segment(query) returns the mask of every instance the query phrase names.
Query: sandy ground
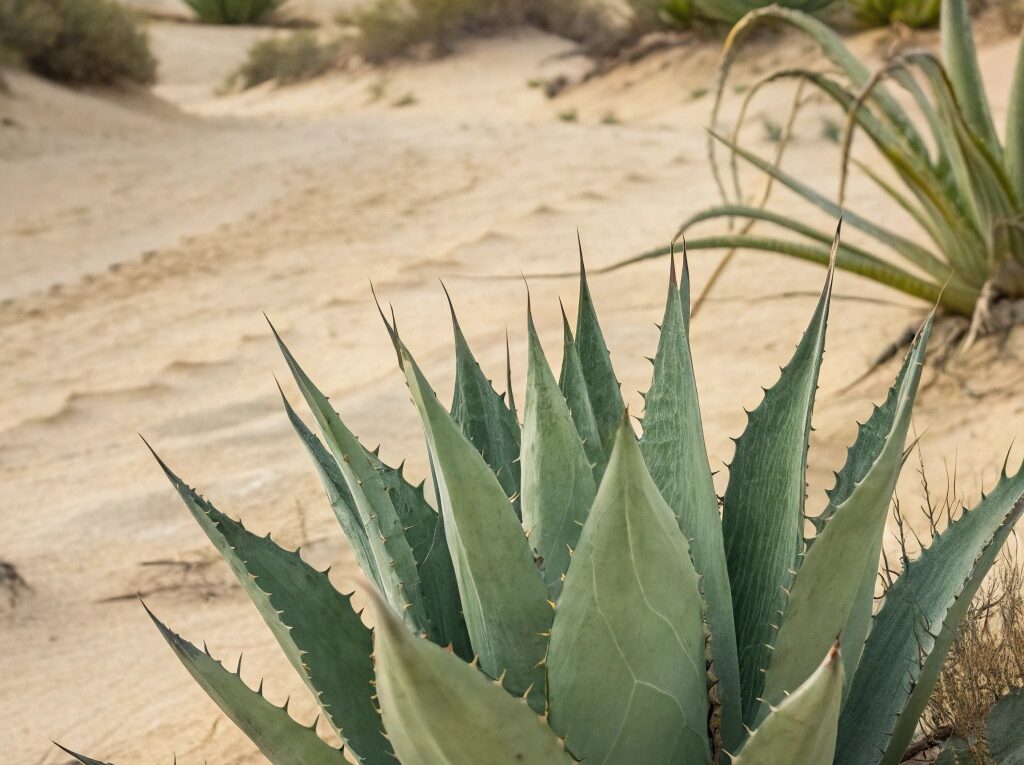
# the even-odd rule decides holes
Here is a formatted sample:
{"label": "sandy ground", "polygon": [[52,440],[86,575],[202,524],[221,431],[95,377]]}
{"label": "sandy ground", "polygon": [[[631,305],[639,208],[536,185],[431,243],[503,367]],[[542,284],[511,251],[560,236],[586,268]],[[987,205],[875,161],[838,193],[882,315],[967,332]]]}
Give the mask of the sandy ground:
{"label": "sandy ground", "polygon": [[[245,651],[244,677],[279,702],[294,692],[293,712],[310,720],[314,709],[250,605],[177,500],[135,434],[141,431],[175,469],[226,510],[333,570],[339,588],[360,587],[357,572],[305,456],[283,416],[271,375],[287,376],[260,312],[266,311],[354,429],[392,460],[407,456],[413,473],[425,465],[416,420],[369,294],[368,278],[396,309],[408,342],[440,391],[453,382],[450,329],[438,278],[445,279],[482,365],[500,378],[508,328],[520,395],[524,372],[524,287],[502,276],[573,268],[577,227],[593,268],[666,241],[683,216],[717,199],[703,153],[709,98],[695,95],[709,84],[718,52],[712,44],[673,50],[579,87],[550,103],[527,81],[586,68],[565,42],[530,31],[470,44],[445,61],[328,77],[302,85],[224,97],[213,94],[259,32],[156,23],[151,28],[163,75],[153,95],[70,91],[19,73],[8,75],[14,96],[0,96],[0,340],[5,368],[0,399],[0,557],[14,564],[31,587],[13,606],[0,601],[0,760],[21,765],[67,762],[49,739],[125,765],[160,762],[250,764],[261,760],[174,660],[133,597],[138,591],[169,624],[232,663]],[[750,409],[793,349],[824,275],[814,266],[744,254],[694,325],[694,344],[712,462],[720,469]],[[930,377],[915,422],[932,482],[943,483],[944,459],[958,462],[961,489],[973,498],[1021,431],[1020,333],[1001,349],[987,340],[955,368],[970,381]],[[890,383],[892,365],[846,394],[839,392],[906,324],[922,319],[924,307],[847,275],[839,275],[811,452],[810,503],[818,507],[856,427]],[[592,280],[627,399],[639,410],[664,295],[667,263],[658,262]],[[820,137],[821,117],[813,111],[799,128],[790,167],[832,189],[835,147]],[[533,279],[531,288],[543,339],[556,362],[560,345],[559,294],[575,306],[574,281]],[[1004,114],[1013,41],[997,39],[983,47],[984,66],[997,116]],[[757,122],[785,116],[779,90],[762,100],[749,138],[762,153],[771,150]],[[857,185],[849,205],[891,223],[897,214]],[[764,46],[743,68],[741,82],[801,43]],[[697,254],[691,265],[699,289],[718,255]],[[909,469],[899,490],[909,505],[918,503],[917,479]]]}

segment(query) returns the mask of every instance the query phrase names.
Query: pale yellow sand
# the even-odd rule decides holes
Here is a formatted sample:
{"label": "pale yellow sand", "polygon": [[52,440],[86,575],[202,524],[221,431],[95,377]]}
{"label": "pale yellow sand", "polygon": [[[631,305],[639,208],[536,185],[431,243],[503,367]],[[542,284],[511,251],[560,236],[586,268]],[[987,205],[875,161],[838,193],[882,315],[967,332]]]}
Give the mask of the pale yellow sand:
{"label": "pale yellow sand", "polygon": [[[212,94],[260,32],[160,24],[150,27],[164,76],[153,96],[70,91],[22,74],[7,75],[15,96],[0,98],[0,346],[5,370],[0,405],[0,557],[14,563],[32,587],[13,610],[0,602],[0,760],[20,764],[66,763],[49,738],[122,765],[169,762],[253,763],[261,760],[178,665],[132,596],[141,591],[156,614],[230,663],[245,650],[244,677],[280,703],[291,692],[296,716],[312,720],[313,707],[256,615],[137,439],[141,431],[176,470],[227,511],[290,546],[303,542],[309,561],[334,567],[338,587],[359,587],[359,577],[307,460],[282,413],[272,374],[298,402],[260,312],[265,310],[354,429],[392,461],[407,456],[414,475],[425,465],[417,422],[369,294],[368,278],[396,308],[405,338],[441,392],[451,389],[450,327],[438,277],[445,279],[481,363],[497,379],[503,376],[505,327],[510,329],[518,393],[523,383],[525,290],[521,282],[480,278],[574,268],[577,227],[593,268],[666,241],[684,215],[717,200],[703,152],[709,99],[690,96],[710,83],[718,51],[712,46],[672,50],[548,101],[527,80],[585,69],[565,42],[530,31],[469,44],[448,60],[394,67],[384,73],[338,74],[286,89],[268,88],[225,98]],[[819,268],[757,255],[744,255],[694,325],[694,344],[712,462],[720,469],[745,418],[796,343],[824,274]],[[879,349],[925,313],[922,305],[844,274],[839,275],[809,472],[811,505],[818,508],[855,430],[894,375],[893,364],[848,394],[837,393]],[[1019,335],[1002,350],[987,340],[960,367],[968,385],[944,378],[923,393],[916,420],[933,480],[941,483],[944,458],[959,461],[961,487],[973,497],[1021,430]],[[592,281],[627,399],[639,411],[665,290],[667,263],[660,261]],[[790,167],[832,189],[835,147],[820,137],[819,109],[799,129]],[[556,296],[575,309],[574,280],[534,280],[531,287],[544,343],[557,363],[561,331]],[[1013,41],[995,38],[982,51],[998,117],[1004,114]],[[887,221],[898,221],[890,207],[858,184],[849,205]],[[755,58],[762,71],[802,44],[788,42]],[[698,252],[691,263],[698,289],[718,256]],[[783,119],[787,97],[763,99],[758,114]],[[908,505],[917,505],[917,482],[909,467],[901,489]],[[756,118],[749,137],[763,154],[770,151]],[[556,115],[574,108],[579,121],[563,122]],[[192,565],[143,565],[163,559]],[[392,106],[409,93],[415,105]],[[622,124],[600,123],[612,111]]]}

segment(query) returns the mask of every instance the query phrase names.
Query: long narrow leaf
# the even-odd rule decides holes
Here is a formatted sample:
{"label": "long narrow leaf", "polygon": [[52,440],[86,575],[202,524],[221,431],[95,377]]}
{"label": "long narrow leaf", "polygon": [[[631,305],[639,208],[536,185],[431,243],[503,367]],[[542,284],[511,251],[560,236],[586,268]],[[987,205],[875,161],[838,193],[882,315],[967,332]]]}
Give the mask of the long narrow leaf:
{"label": "long narrow leaf", "polygon": [[948,650],[975,593],[1024,510],[1024,470],[1009,478],[1004,470],[998,485],[972,510],[966,511],[909,564],[887,592],[884,605],[876,616],[841,714],[836,765],[858,765],[866,760],[887,765],[898,763],[912,738],[920,716],[933,689]]}
{"label": "long narrow leaf", "polygon": [[492,677],[503,677],[506,688],[518,695],[528,693],[533,708],[542,710],[546,699],[542,664],[553,614],[547,600],[547,591],[521,527],[499,481],[438,400],[405,347],[401,347],[402,366],[425,433],[438,485],[447,542],[452,557],[469,635],[482,669]]}
{"label": "long narrow leaf", "polygon": [[674,258],[671,265],[667,302],[662,321],[651,386],[646,395],[641,448],[652,478],[675,516],[682,531],[689,541],[694,567],[701,577],[702,593],[706,605],[714,674],[717,678],[717,694],[721,707],[721,727],[723,747],[734,752],[746,736],[742,723],[742,699],[730,587],[717,497],[707,455],[681,289],[688,289],[688,270],[684,259],[682,288],[677,286]]}
{"label": "long narrow leaf", "polygon": [[1018,203],[1024,205],[1024,39],[1018,49],[1014,76],[1011,85],[1005,133],[1005,161],[1008,173],[1012,179],[1016,189]]}
{"label": "long narrow leaf", "polygon": [[941,0],[940,23],[943,62],[950,77],[957,100],[971,129],[980,136],[994,153],[1002,153],[992,119],[978,63],[966,0]]}
{"label": "long narrow leaf", "polygon": [[262,687],[254,691],[243,682],[238,673],[229,671],[218,661],[169,629],[146,609],[152,620],[172,650],[195,680],[241,731],[248,736],[272,765],[346,765],[347,760],[341,750],[335,749],[318,737],[314,726],[303,726],[291,718],[286,708],[276,707],[262,695]]}
{"label": "long narrow leaf", "polygon": [[904,448],[931,326],[930,317],[917,337],[886,400],[861,429],[829,498],[828,521],[803,559],[788,599],[768,666],[763,696],[770,704],[777,704],[813,672],[816,659],[840,633],[850,652],[843,652],[846,674],[853,677],[871,621],[873,595],[890,501],[904,460]]}
{"label": "long narrow leaf", "polygon": [[723,530],[734,609],[745,721],[749,726],[756,717],[764,681],[764,675],[782,611],[802,549],[802,531],[806,485],[805,478],[812,411],[823,350],[834,271],[830,266],[818,305],[792,359],[757,408],[750,412],[746,429],[737,441],[723,503]]}
{"label": "long narrow leaf", "polygon": [[578,352],[567,317],[563,308],[562,312],[563,326],[563,355],[558,384],[567,405],[589,461],[593,468],[595,486],[600,484],[607,462],[607,458],[588,393]]}
{"label": "long narrow leaf", "polygon": [[529,536],[530,545],[538,559],[552,600],[557,600],[569,562],[596,492],[593,471],[567,405],[544,355],[531,313],[528,306],[528,364],[522,444],[522,502],[523,524]]}

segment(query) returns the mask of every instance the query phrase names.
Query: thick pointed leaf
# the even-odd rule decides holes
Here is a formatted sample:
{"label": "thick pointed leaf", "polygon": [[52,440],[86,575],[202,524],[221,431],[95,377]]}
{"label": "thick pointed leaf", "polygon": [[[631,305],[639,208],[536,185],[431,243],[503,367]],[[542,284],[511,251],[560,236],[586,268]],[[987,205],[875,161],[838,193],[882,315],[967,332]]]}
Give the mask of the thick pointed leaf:
{"label": "thick pointed leaf", "polygon": [[1004,471],[1000,482],[979,504],[950,525],[918,558],[910,562],[886,593],[885,602],[876,616],[844,705],[839,728],[836,765],[858,765],[867,761],[890,765],[898,764],[916,729],[917,723],[937,680],[941,667],[974,595],[1024,509],[1024,470],[1009,478]]}
{"label": "thick pointed leaf", "polygon": [[69,749],[58,743],[54,742],[56,746],[69,755],[75,758],[83,765],[112,765],[112,764],[93,759],[77,753]]}
{"label": "thick pointed leaf", "polygon": [[378,598],[375,650],[378,692],[383,716],[398,758],[405,765],[570,765],[572,760],[565,751],[562,743],[525,702],[506,693],[497,682],[491,681],[474,667],[428,641],[416,638]]}
{"label": "thick pointed leaf", "polygon": [[431,626],[422,602],[423,596],[418,572],[411,548],[404,534],[402,522],[373,461],[355,436],[345,425],[328,400],[303,371],[276,331],[270,327],[298,386],[315,418],[327,445],[353,497],[358,514],[364,527],[380,581],[380,590],[390,604],[417,628],[431,634]]}
{"label": "thick pointed leaf", "polygon": [[319,572],[304,562],[298,553],[286,551],[267,537],[254,535],[237,522],[222,513],[185,484],[161,462],[163,468],[193,516],[232,569],[277,640],[295,670],[303,679],[323,709],[329,721],[359,760],[368,764],[393,762],[393,756],[383,732],[379,715],[373,704],[372,634],[352,607],[350,597],[337,592],[325,572]]}
{"label": "thick pointed leaf", "polygon": [[515,414],[502,396],[496,392],[475,358],[462,331],[449,297],[455,342],[456,375],[451,414],[466,436],[482,455],[497,477],[507,496],[514,498],[514,507],[519,515],[520,467],[518,461],[520,453],[520,427]]}
{"label": "thick pointed leaf", "polygon": [[966,0],[942,0],[940,24],[943,62],[958,103],[970,128],[994,152],[1000,152],[1000,147],[990,112],[976,53]]}
{"label": "thick pointed leaf", "polygon": [[376,564],[365,530],[356,508],[355,501],[335,460],[312,431],[305,425],[278,386],[288,419],[313,460],[331,506],[353,551],[357,562],[366,577],[379,588],[381,583]]}
{"label": "thick pointed leaf", "polygon": [[262,689],[253,691],[243,682],[238,673],[229,671],[217,660],[171,631],[150,612],[150,616],[173,651],[195,680],[224,712],[253,742],[272,765],[346,765],[346,760],[341,750],[335,749],[319,738],[315,731],[315,725],[307,727],[298,723],[289,716],[286,705],[282,709],[269,702],[262,694]]}
{"label": "thick pointed leaf", "polygon": [[538,559],[551,599],[557,599],[572,554],[596,492],[593,471],[565,400],[548,365],[528,308],[528,369],[522,443],[522,514],[530,545]]}
{"label": "thick pointed leaf", "polygon": [[763,699],[776,705],[814,671],[816,659],[840,633],[848,651],[844,649],[844,669],[851,678],[860,658],[871,621],[874,589],[890,502],[904,459],[904,448],[932,321],[930,316],[916,339],[887,398],[863,426],[832,491],[826,515],[831,516],[803,560],[789,596],[767,669]]}
{"label": "thick pointed leaf", "polygon": [[581,252],[579,297],[575,344],[595,419],[606,456],[610,456],[624,407],[619,383],[615,375],[610,356],[597,316],[586,275]]}
{"label": "thick pointed leaf", "polygon": [[723,529],[734,609],[745,720],[749,726],[755,718],[770,652],[785,601],[802,548],[802,531],[806,485],[805,477],[812,410],[823,349],[834,269],[830,266],[823,291],[810,323],[792,359],[757,408],[749,413],[747,427],[736,443],[723,505]]}
{"label": "thick pointed leaf", "polygon": [[986,741],[989,754],[993,760],[1000,765],[1024,765],[1024,700],[1024,690],[1014,689],[997,701],[990,712],[986,725]]}
{"label": "thick pointed leaf", "polygon": [[843,665],[838,648],[834,647],[816,671],[778,706],[771,709],[732,762],[735,765],[779,765],[784,762],[799,765],[832,765],[835,750],[837,724],[840,710],[843,684]]}
{"label": "thick pointed leaf", "polygon": [[492,677],[504,676],[505,687],[515,694],[527,693],[535,709],[543,709],[545,688],[542,664],[553,614],[547,602],[547,592],[523,530],[510,507],[510,501],[496,477],[441,404],[411,357],[403,347],[402,364],[412,397],[419,412],[435,472],[448,547],[452,557],[469,635],[482,669]]}
{"label": "thick pointed leaf", "polygon": [[651,479],[628,419],[623,418],[605,478],[589,515],[568,572],[552,629],[548,663],[551,726],[565,737],[570,751],[582,761],[624,765],[643,762],[682,765],[711,763],[706,731],[708,707],[703,610],[697,574],[690,559],[689,546],[672,512]]}
{"label": "thick pointed leaf", "polygon": [[717,678],[717,692],[721,708],[721,726],[723,746],[733,752],[746,736],[743,728],[740,681],[728,570],[726,563],[720,514],[705,444],[681,290],[688,290],[688,281],[684,272],[683,287],[677,287],[673,259],[667,302],[662,322],[651,387],[646,395],[641,448],[652,478],[675,516],[681,530],[689,541],[694,567],[701,578],[702,592],[706,606],[714,673]]}
{"label": "thick pointed leaf", "polygon": [[582,441],[588,460],[593,467],[595,486],[600,484],[607,462],[607,458],[588,393],[578,352],[567,317],[563,308],[563,355],[558,384],[572,417],[573,422]]}

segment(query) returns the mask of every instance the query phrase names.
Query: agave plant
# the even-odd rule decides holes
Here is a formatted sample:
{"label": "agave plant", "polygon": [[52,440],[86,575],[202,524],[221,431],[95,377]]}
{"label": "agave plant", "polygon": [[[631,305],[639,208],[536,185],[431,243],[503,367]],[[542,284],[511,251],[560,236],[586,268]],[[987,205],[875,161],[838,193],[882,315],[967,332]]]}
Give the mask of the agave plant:
{"label": "agave plant", "polygon": [[[734,24],[751,11],[771,5],[775,6],[764,0],[693,0],[694,7],[699,15],[708,19]],[[777,5],[788,8],[796,9],[809,13],[813,13],[823,9],[831,4],[834,0],[785,0]]]}
{"label": "agave plant", "polygon": [[[356,762],[434,765],[597,763],[712,763],[727,751],[738,765],[899,763],[966,609],[1024,508],[1024,469],[1001,479],[973,510],[965,511],[914,560],[907,560],[876,614],[872,602],[890,499],[896,483],[931,325],[924,323],[887,397],[862,426],[823,508],[814,514],[806,505],[805,476],[812,413],[830,305],[833,269],[795,353],[738,438],[721,511],[706,453],[689,341],[689,286],[685,264],[678,284],[674,258],[639,438],[625,409],[583,269],[575,331],[565,322],[563,357],[557,381],[527,308],[528,362],[522,425],[512,395],[499,396],[480,368],[453,313],[457,373],[452,407],[443,406],[390,320],[385,319],[426,438],[436,500],[361,444],[278,338],[285,360],[321,432],[317,437],[282,395],[287,416],[311,457],[376,603],[372,630],[325,574],[217,509],[160,463],[188,509],[236,575]],[[153,618],[159,630],[193,677],[275,765],[341,765],[344,754],[244,684],[239,676]],[[817,532],[805,540],[806,520]]]}
{"label": "agave plant", "polygon": [[897,22],[912,28],[934,27],[939,22],[940,6],[939,0],[853,0],[850,4],[852,12],[859,21],[869,27],[881,27]]}
{"label": "agave plant", "polygon": [[[1024,45],[1018,54],[1003,145],[997,136],[980,74],[965,0],[942,0],[942,56],[916,49],[895,55],[880,69],[872,73],[827,26],[801,12],[772,7],[750,13],[734,27],[725,43],[712,125],[716,124],[725,82],[741,42],[754,30],[772,22],[790,26],[817,42],[839,75],[795,67],[770,73],[748,91],[731,138],[712,132],[708,142],[717,178],[714,144],[723,143],[731,153],[732,191],[719,179],[725,203],[694,214],[681,225],[680,235],[706,220],[730,219],[745,224],[736,232],[704,237],[688,236],[688,249],[740,248],[777,253],[828,265],[830,235],[806,222],[806,216],[744,203],[738,171],[739,158],[828,214],[837,217],[844,205],[844,192],[851,163],[875,184],[881,194],[909,215],[927,240],[926,244],[847,209],[843,219],[873,241],[869,248],[843,243],[838,254],[838,266],[957,313],[984,319],[993,300],[999,296],[1024,297]],[[764,86],[787,78],[818,90],[847,112],[838,197],[834,199],[739,144],[737,137],[751,99]],[[865,133],[884,162],[884,169],[851,159],[850,150],[856,132]],[[885,83],[891,82],[908,94],[923,119],[917,123]],[[749,233],[754,222],[765,222],[797,239]],[[636,256],[628,262],[669,254],[665,247]]]}
{"label": "agave plant", "polygon": [[198,19],[204,23],[219,24],[250,24],[258,21],[269,12],[282,4],[285,0],[183,0],[196,14]]}

